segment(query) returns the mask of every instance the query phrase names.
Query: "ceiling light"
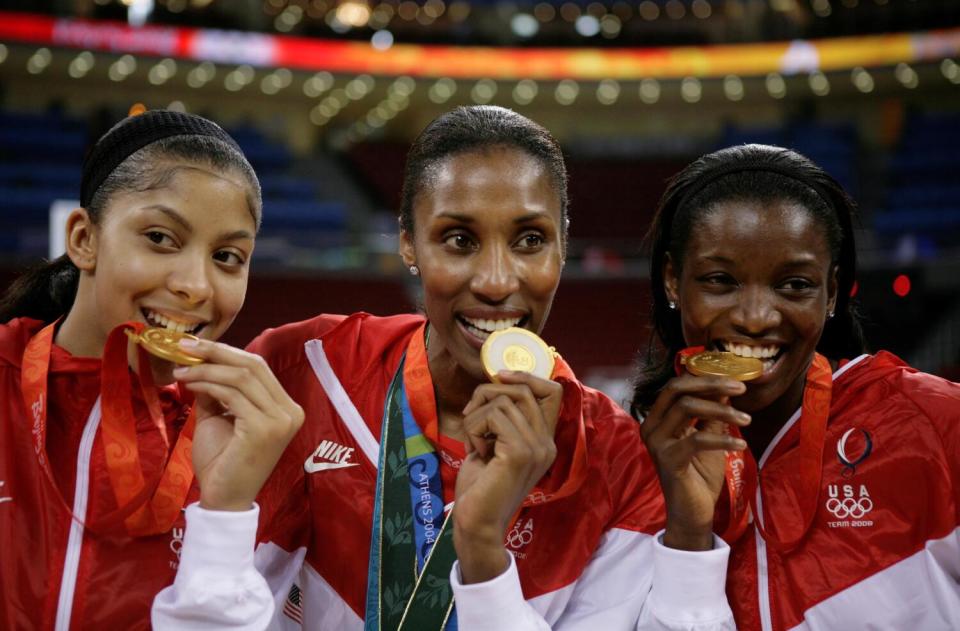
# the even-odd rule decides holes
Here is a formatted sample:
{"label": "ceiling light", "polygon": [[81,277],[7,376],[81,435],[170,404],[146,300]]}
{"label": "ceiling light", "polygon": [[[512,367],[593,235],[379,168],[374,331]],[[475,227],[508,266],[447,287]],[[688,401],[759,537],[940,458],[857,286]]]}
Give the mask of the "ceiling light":
{"label": "ceiling light", "polygon": [[481,79],[474,85],[471,91],[471,97],[476,104],[485,104],[490,102],[497,93],[497,83],[490,79]]}
{"label": "ceiling light", "polygon": [[601,81],[597,87],[596,94],[598,101],[602,104],[607,105],[611,105],[615,103],[619,97],[621,89],[619,83],[614,80],[607,79]]}
{"label": "ceiling light", "polygon": [[681,97],[688,103],[696,103],[700,101],[702,96],[702,87],[701,83],[697,78],[691,77],[686,77],[681,82]]}
{"label": "ceiling light", "polygon": [[579,93],[579,86],[576,81],[570,79],[566,79],[559,82],[555,90],[555,100],[562,105],[570,105],[574,103]]}
{"label": "ceiling light", "polygon": [[660,83],[655,79],[651,78],[647,78],[640,81],[639,93],[641,101],[647,104],[654,104],[659,100],[661,93]]}
{"label": "ceiling light", "polygon": [[782,76],[777,73],[771,73],[766,76],[765,82],[766,88],[771,97],[778,99],[783,99],[786,95],[786,84]]}
{"label": "ceiling light", "polygon": [[519,81],[513,90],[512,95],[515,102],[520,105],[527,105],[532,102],[538,93],[538,86],[536,82],[530,79],[526,79]]}

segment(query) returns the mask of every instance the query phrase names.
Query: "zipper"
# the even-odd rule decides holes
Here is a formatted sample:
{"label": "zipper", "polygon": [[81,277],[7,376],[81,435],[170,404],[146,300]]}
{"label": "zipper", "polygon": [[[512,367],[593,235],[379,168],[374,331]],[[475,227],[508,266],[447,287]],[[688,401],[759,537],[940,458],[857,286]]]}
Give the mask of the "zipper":
{"label": "zipper", "polygon": [[74,499],[69,534],[62,575],[55,624],[55,631],[68,631],[70,627],[73,603],[76,590],[77,574],[83,545],[84,525],[81,520],[85,520],[88,504],[90,469],[90,462],[95,437],[100,424],[101,412],[100,398],[98,397],[88,417],[81,439],[78,453]]}
{"label": "zipper", "polygon": [[[754,533],[756,545],[758,582],[759,608],[760,622],[762,631],[773,631],[769,593],[768,562],[765,541],[755,527]],[[763,510],[761,494],[758,485],[756,502],[759,515],[755,516],[759,523],[763,526],[762,517]]]}
{"label": "zipper", "polygon": [[[755,526],[754,531],[756,545],[759,609],[761,628],[765,631],[773,631],[769,586],[769,569],[766,544],[759,531]],[[762,469],[771,454],[784,435],[800,420],[802,408],[794,413],[771,441],[757,464],[758,477],[761,476]],[[762,494],[759,479],[756,490],[756,503],[758,515],[753,516],[758,523],[764,526]]]}
{"label": "zipper", "polygon": [[[763,631],[773,631],[772,615],[769,586],[769,569],[766,544],[756,527],[754,531],[756,547],[757,562],[758,594],[760,620]],[[797,410],[779,431],[767,447],[757,465],[758,477],[769,457],[777,445],[790,428],[800,419],[802,408]],[[870,356],[866,354],[862,354],[849,362],[833,373],[832,378],[834,382],[844,373]],[[762,513],[763,509],[761,486],[758,479],[756,494],[756,504],[759,515],[754,515],[754,519],[764,526]]]}

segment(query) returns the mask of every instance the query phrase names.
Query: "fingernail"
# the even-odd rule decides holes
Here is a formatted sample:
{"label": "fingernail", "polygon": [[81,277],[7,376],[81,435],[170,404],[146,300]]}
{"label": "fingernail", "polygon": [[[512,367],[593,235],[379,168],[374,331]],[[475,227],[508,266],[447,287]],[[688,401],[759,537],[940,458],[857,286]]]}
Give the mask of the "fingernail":
{"label": "fingernail", "polygon": [[174,376],[179,378],[185,376],[189,371],[189,366],[179,366],[172,371]]}
{"label": "fingernail", "polygon": [[743,440],[739,439],[735,439],[733,445],[734,443],[734,449],[739,450],[743,450],[747,448],[747,443]]}
{"label": "fingernail", "polygon": [[746,424],[750,422],[751,421],[751,417],[749,414],[741,412],[737,412],[737,417],[742,423]]}
{"label": "fingernail", "polygon": [[198,339],[184,337],[180,339],[178,343],[180,347],[185,348],[195,348],[200,344]]}

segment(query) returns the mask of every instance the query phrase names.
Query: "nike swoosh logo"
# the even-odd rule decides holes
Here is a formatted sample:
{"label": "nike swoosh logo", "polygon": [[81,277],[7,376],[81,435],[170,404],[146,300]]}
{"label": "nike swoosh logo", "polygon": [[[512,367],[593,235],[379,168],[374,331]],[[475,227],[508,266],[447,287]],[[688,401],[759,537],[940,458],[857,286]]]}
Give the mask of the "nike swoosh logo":
{"label": "nike swoosh logo", "polygon": [[360,463],[345,463],[323,462],[313,462],[309,461],[305,463],[305,469],[308,473],[312,473],[322,471],[356,466]]}

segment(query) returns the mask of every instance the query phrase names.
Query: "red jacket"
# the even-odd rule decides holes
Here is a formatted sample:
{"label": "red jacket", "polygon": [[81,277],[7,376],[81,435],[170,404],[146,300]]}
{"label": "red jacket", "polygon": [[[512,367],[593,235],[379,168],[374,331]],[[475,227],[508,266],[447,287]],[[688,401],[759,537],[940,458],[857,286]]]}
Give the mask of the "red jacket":
{"label": "red jacket", "polygon": [[[206,519],[212,512],[191,507],[181,570],[174,585],[158,597],[153,616],[157,627],[176,629],[201,621],[247,629],[260,628],[262,605],[243,613],[234,602],[277,604],[273,627],[330,630],[362,630],[382,416],[388,388],[410,339],[424,321],[418,316],[375,317],[360,313],[349,317],[323,316],[265,332],[250,348],[263,355],[290,396],[304,408],[307,418],[258,499],[261,509],[256,565],[269,584],[266,594],[242,587],[253,582],[238,578],[237,589],[220,589],[227,575],[237,576],[247,571],[241,562],[218,572],[209,566],[245,554],[244,541],[232,548]],[[560,623],[577,630],[646,628],[701,629],[732,628],[732,619],[722,591],[728,549],[694,553],[669,550],[654,541],[664,519],[663,501],[655,470],[641,440],[637,423],[603,394],[584,386],[571,377],[563,380],[564,398],[557,430],[558,457],[544,485],[567,478],[578,426],[586,427],[587,473],[578,491],[563,499],[523,509],[504,545],[516,561],[504,575],[479,585],[458,586],[456,566],[451,578],[461,629],[540,629]],[[453,497],[453,477],[445,460],[441,466],[447,502]]]}
{"label": "red jacket", "polygon": [[[303,502],[289,502],[285,492],[261,494],[261,529],[265,537],[288,550],[307,546],[306,560],[330,588],[358,617],[363,618],[378,449],[386,393],[409,339],[424,320],[416,316],[377,318],[360,315],[349,318],[323,317],[268,332],[256,340],[249,349],[264,355],[289,394],[303,406],[309,416],[294,448],[287,451],[275,475],[280,488],[306,487],[313,507],[311,534],[287,519]],[[528,543],[518,537],[514,551],[525,596],[529,599],[558,590],[578,579],[605,532],[614,527],[652,535],[663,526],[662,500],[654,467],[646,455],[636,422],[606,397],[574,382],[566,389],[558,432],[558,460],[551,469],[562,476],[568,468],[578,422],[586,422],[590,469],[582,488],[572,497],[521,511],[517,524],[532,524]],[[351,427],[351,420],[330,402],[330,383],[317,388],[318,372],[323,373],[318,340],[331,369],[362,419],[363,427]],[[359,466],[308,473],[305,462],[327,462],[336,457]],[[321,450],[324,441],[353,450],[347,454]],[[366,446],[362,441],[363,431],[376,442]],[[449,502],[453,490],[448,483],[443,490]],[[563,516],[576,514],[575,520]]]}
{"label": "red jacket", "polygon": [[[835,372],[824,455],[822,481],[813,525],[800,546],[784,556],[768,547],[751,524],[744,536],[732,546],[727,593],[740,629],[907,629],[919,631],[960,628],[960,542],[958,538],[960,483],[960,385],[912,369],[887,352],[861,357]],[[799,425],[796,414],[774,440],[760,460],[762,499],[758,499],[766,528],[800,520],[794,490],[798,469]]]}
{"label": "red jacket", "polygon": [[[167,534],[135,539],[121,533],[99,536],[79,526],[58,496],[58,492],[79,518],[93,521],[117,508],[107,471],[99,431],[100,359],[74,357],[54,345],[48,382],[47,452],[58,488],[54,488],[38,465],[28,416],[20,390],[21,358],[27,342],[43,325],[36,320],[18,319],[0,327],[0,567],[0,628],[7,630],[26,629],[149,629],[149,608],[156,593],[172,582],[177,568],[184,527],[183,514]],[[162,457],[163,442],[140,402],[136,402],[139,448],[146,479],[153,479]],[[171,439],[175,440],[189,410],[177,400],[175,388],[161,390],[161,400]],[[190,497],[198,498],[198,489],[193,488]]]}

